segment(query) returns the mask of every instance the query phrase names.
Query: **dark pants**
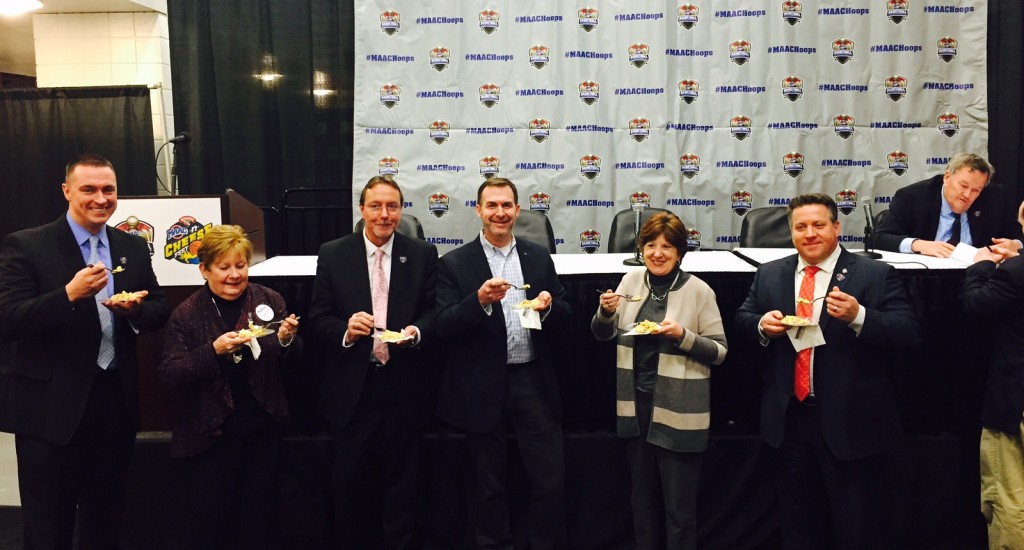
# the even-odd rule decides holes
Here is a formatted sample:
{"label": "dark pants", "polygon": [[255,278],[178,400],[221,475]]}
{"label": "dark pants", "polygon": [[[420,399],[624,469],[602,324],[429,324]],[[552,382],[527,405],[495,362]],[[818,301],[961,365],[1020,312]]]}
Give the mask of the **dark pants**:
{"label": "dark pants", "polygon": [[532,363],[522,366],[509,364],[502,421],[489,433],[469,434],[468,443],[476,481],[474,501],[477,546],[482,549],[513,548],[513,542],[509,521],[509,511],[506,473],[507,469],[506,433],[509,428],[516,434],[520,454],[529,478],[531,495],[529,521],[531,550],[541,550],[566,547],[565,473],[561,427],[548,403],[539,363]]}
{"label": "dark pants", "polygon": [[[401,407],[385,368],[368,372],[359,401],[348,424],[334,432],[335,548],[414,548],[414,531],[416,523],[418,452],[422,431],[400,415]],[[376,501],[380,502],[380,516],[374,515]],[[377,543],[376,538],[379,524],[383,542]]]}
{"label": "dark pants", "polygon": [[801,404],[793,398],[787,408],[785,437],[778,453],[778,487],[781,529],[784,547],[795,549],[833,548],[846,549],[870,549],[885,548],[886,540],[884,519],[887,514],[883,492],[884,466],[881,453],[854,460],[838,460],[830,450],[822,435],[817,406]]}
{"label": "dark pants", "polygon": [[696,549],[697,543],[697,495],[702,457],[702,453],[686,453],[671,451],[647,442],[646,437],[649,430],[652,414],[652,395],[636,391],[636,411],[641,436],[625,440],[632,481],[631,498],[637,550],[662,550]]}
{"label": "dark pants", "polygon": [[24,520],[24,546],[25,550],[46,549],[70,549],[77,515],[79,532],[78,548],[82,550],[116,549],[120,536],[126,475],[134,445],[135,431],[129,419],[118,370],[96,374],[80,425],[67,445],[56,445],[36,437],[16,435],[16,444],[20,490]]}

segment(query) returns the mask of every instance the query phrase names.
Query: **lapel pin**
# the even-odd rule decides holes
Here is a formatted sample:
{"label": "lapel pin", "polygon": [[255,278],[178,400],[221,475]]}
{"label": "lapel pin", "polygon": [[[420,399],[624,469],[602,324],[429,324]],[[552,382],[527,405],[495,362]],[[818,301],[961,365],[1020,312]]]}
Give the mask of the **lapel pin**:
{"label": "lapel pin", "polygon": [[847,270],[848,269],[844,268],[841,273],[837,274],[836,279],[837,281],[841,281],[845,280],[846,276]]}
{"label": "lapel pin", "polygon": [[402,256],[399,257],[399,262],[403,264],[406,263],[408,257]]}
{"label": "lapel pin", "polygon": [[119,260],[120,260],[120,264],[123,265],[127,263],[127,258],[125,257],[120,257]]}

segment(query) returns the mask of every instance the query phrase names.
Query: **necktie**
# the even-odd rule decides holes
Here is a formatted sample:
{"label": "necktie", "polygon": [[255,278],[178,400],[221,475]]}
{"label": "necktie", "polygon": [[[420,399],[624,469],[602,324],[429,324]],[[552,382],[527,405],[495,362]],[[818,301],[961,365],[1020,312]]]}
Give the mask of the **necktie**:
{"label": "necktie", "polygon": [[962,228],[961,219],[961,215],[953,213],[954,219],[952,226],[952,234],[947,242],[952,245],[956,245],[960,243],[961,232]]}
{"label": "necktie", "polygon": [[[387,317],[388,283],[384,273],[383,264],[384,251],[379,248],[375,251],[376,257],[372,280],[372,302],[374,323],[376,327],[387,328]],[[374,342],[373,354],[381,364],[386,364],[389,359],[389,353],[388,344],[377,338]]]}
{"label": "necktie", "polygon": [[[794,381],[794,395],[802,402],[810,392],[810,368],[812,347],[799,351],[795,362]],[[810,320],[813,315],[814,285],[815,274],[821,269],[816,266],[805,266],[804,275],[801,283],[799,297],[803,300],[799,300],[796,308],[797,316]]]}
{"label": "necktie", "polygon": [[[113,322],[112,313],[102,304],[109,296],[106,286],[95,295],[96,305],[102,333],[99,351],[97,358],[97,364],[104,370],[108,368],[113,360],[115,355],[115,351],[113,341]],[[89,237],[90,249],[89,264],[96,264],[100,262],[98,251],[99,238],[95,235]]]}

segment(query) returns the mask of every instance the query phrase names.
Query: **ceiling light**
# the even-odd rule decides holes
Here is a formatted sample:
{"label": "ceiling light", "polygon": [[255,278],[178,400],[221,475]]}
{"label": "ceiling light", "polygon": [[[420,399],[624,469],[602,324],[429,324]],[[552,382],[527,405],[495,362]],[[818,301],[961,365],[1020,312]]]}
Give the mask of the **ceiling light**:
{"label": "ceiling light", "polygon": [[0,15],[7,16],[18,16],[39,9],[43,7],[43,3],[38,0],[0,0]]}

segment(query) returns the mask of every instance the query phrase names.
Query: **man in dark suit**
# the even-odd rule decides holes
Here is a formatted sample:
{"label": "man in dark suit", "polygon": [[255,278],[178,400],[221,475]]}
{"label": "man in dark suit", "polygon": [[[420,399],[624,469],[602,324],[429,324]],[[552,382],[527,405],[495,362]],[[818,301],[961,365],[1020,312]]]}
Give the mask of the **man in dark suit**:
{"label": "man in dark suit", "polygon": [[878,225],[874,239],[875,247],[892,252],[915,253],[938,257],[949,257],[958,242],[978,247],[995,244],[1008,250],[1020,249],[1020,228],[1015,225],[1013,207],[1016,203],[1000,185],[988,185],[995,170],[984,158],[973,154],[958,154],[951,159],[944,174],[902,188],[894,194],[887,214]]}
{"label": "man in dark suit", "polygon": [[[125,481],[139,421],[137,382],[136,333],[159,329],[169,316],[169,309],[153,272],[148,247],[142,239],[106,226],[117,205],[116,175],[110,161],[96,155],[80,155],[67,164],[63,193],[68,203],[68,213],[50,224],[9,234],[0,249],[0,336],[12,343],[10,362],[3,370],[0,382],[0,430],[15,434],[26,548],[71,548],[77,512],[80,549],[117,548],[120,531]],[[109,298],[122,291],[135,292],[124,301]]]}
{"label": "man in dark suit", "polygon": [[[520,209],[516,186],[505,178],[490,178],[478,188],[476,211],[483,225],[480,237],[441,257],[437,293],[437,330],[447,347],[439,394],[438,411],[440,418],[467,433],[475,484],[473,507],[476,541],[479,548],[512,548],[506,481],[506,431],[514,431],[530,483],[530,547],[536,550],[566,547],[563,441],[560,424],[561,404],[551,350],[569,317],[569,309],[547,248],[513,236],[513,228]],[[542,323],[543,331],[523,328],[523,324]],[[534,300],[524,309],[513,309],[526,299]]]}
{"label": "man in dark suit", "polygon": [[[437,258],[435,246],[396,232],[405,200],[395,181],[377,175],[364,186],[360,196],[360,212],[365,224],[362,231],[321,245],[308,325],[325,354],[319,409],[334,428],[334,472],[336,545],[355,548],[381,546],[367,526],[383,525],[383,548],[408,548],[414,545],[418,451],[423,427],[432,417],[429,368],[421,345],[432,337]],[[380,493],[383,521],[367,515],[367,496]],[[374,471],[383,479],[377,484],[366,482]],[[386,335],[398,341],[388,344]]]}
{"label": "man in dark suit", "polygon": [[[840,228],[836,204],[827,194],[798,195],[789,205],[790,232],[798,254],[763,264],[758,269],[748,297],[736,314],[738,334],[756,340],[764,349],[761,433],[768,444],[778,450],[780,519],[784,548],[878,548],[885,545],[882,527],[884,515],[882,453],[901,436],[894,393],[889,380],[887,351],[918,344],[918,327],[901,282],[891,266],[851,254],[837,244]],[[814,333],[815,327],[803,330],[803,339],[783,323],[784,315],[793,311],[817,324],[825,342],[798,354],[797,347]]]}

